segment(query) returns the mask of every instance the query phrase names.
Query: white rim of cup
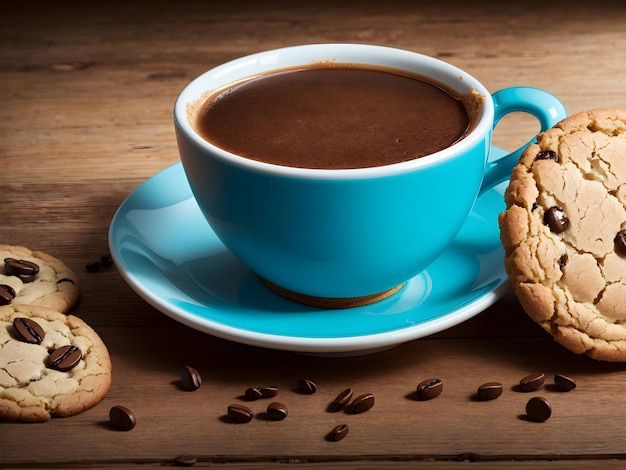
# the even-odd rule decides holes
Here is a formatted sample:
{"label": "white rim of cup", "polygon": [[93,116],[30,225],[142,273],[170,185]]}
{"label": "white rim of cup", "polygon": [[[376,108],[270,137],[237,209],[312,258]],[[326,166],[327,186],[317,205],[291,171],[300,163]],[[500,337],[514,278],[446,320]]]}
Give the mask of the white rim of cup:
{"label": "white rim of cup", "polygon": [[[429,167],[460,155],[480,141],[491,130],[494,113],[494,108],[490,93],[476,78],[456,66],[436,58],[413,51],[369,44],[328,43],[299,45],[265,51],[241,57],[222,64],[210,69],[194,79],[179,94],[174,107],[174,119],[176,125],[189,141],[199,148],[209,152],[228,163],[255,171],[286,177],[324,180],[377,178]],[[484,99],[479,114],[478,121],[469,134],[447,148],[429,155],[402,162],[382,166],[348,169],[318,169],[282,166],[255,160],[234,154],[211,143],[200,137],[188,120],[187,105],[197,102],[211,90],[216,90],[236,81],[226,82],[214,88],[207,87],[205,83],[213,78],[233,69],[244,67],[249,64],[263,62],[280,55],[306,49],[311,52],[321,52],[331,48],[338,55],[346,53],[356,55],[359,51],[365,54],[381,55],[385,54],[388,60],[394,59],[400,62],[409,63],[419,58],[421,64],[420,70],[425,68],[429,71],[438,70],[437,76],[424,74],[454,89],[450,81],[464,82],[467,89],[473,89]],[[336,59],[335,53],[331,56],[326,53],[314,56],[319,58],[301,61],[301,65]],[[368,61],[347,60],[338,58],[336,63],[347,63],[368,65]],[[268,67],[267,72],[300,65],[294,63],[273,67]],[[403,69],[403,67],[386,64],[379,64],[393,68]],[[255,74],[241,76],[242,80]],[[415,69],[413,73],[421,73]]]}

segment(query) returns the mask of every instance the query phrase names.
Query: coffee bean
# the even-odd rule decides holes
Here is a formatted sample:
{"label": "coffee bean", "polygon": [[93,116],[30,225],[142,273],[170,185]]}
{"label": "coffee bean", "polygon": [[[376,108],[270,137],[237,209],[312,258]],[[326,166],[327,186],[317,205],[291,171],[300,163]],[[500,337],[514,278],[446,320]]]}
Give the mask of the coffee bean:
{"label": "coffee bean", "polygon": [[427,379],[419,383],[416,388],[418,397],[421,400],[429,400],[434,398],[438,396],[442,393],[443,389],[443,384],[442,380],[437,378]]}
{"label": "coffee bean", "polygon": [[276,386],[270,386],[266,387],[260,387],[259,390],[261,394],[262,398],[271,398],[275,397],[278,393],[278,387]]}
{"label": "coffee bean", "polygon": [[134,414],[127,408],[124,406],[118,405],[111,408],[109,414],[109,419],[112,426],[117,429],[123,431],[128,431],[133,429],[136,425],[136,419]]}
{"label": "coffee bean", "polygon": [[532,397],[528,402],[526,406],[526,413],[529,419],[536,422],[543,422],[550,418],[552,411],[551,405],[546,398],[540,397]]}
{"label": "coffee bean", "polygon": [[237,423],[247,423],[251,421],[253,417],[253,413],[251,409],[243,405],[238,404],[234,404],[228,406],[227,414],[230,420]]}
{"label": "coffee bean", "polygon": [[622,255],[626,255],[626,230],[621,230],[617,235],[615,239],[616,251]]}
{"label": "coffee bean", "polygon": [[544,217],[544,223],[548,225],[551,231],[558,234],[566,230],[569,224],[569,220],[563,210],[557,207],[552,207],[545,212]]}
{"label": "coffee bean", "polygon": [[187,391],[194,391],[200,388],[202,381],[201,377],[197,370],[190,366],[184,366],[181,371],[181,380],[182,388]]}
{"label": "coffee bean", "polygon": [[558,155],[554,151],[550,150],[545,150],[547,151],[542,151],[538,153],[535,159],[536,160],[552,160],[558,163],[559,159]]}
{"label": "coffee bean", "polygon": [[304,394],[313,394],[316,392],[317,388],[316,384],[310,380],[301,378],[297,380],[297,386],[299,391]]}
{"label": "coffee bean", "polygon": [[9,275],[16,276],[23,280],[26,278],[31,280],[29,281],[23,281],[26,282],[30,282],[34,280],[34,276],[39,272],[39,266],[35,263],[27,260],[10,258],[5,258],[5,272]]}
{"label": "coffee bean", "polygon": [[327,436],[327,439],[331,441],[338,441],[344,439],[347,435],[349,431],[349,426],[346,424],[341,424],[334,427]]}
{"label": "coffee bean", "polygon": [[538,373],[534,373],[526,376],[521,379],[519,384],[520,388],[523,392],[529,392],[537,390],[543,386],[545,379],[545,374],[540,372]]}
{"label": "coffee bean", "polygon": [[268,418],[274,421],[278,421],[282,420],[286,418],[288,414],[288,409],[284,404],[277,402],[273,402],[268,405],[267,410],[266,409]]}
{"label": "coffee bean", "polygon": [[91,261],[87,263],[86,263],[85,267],[88,272],[93,273],[100,271],[101,263],[98,259],[98,261]]}
{"label": "coffee bean", "polygon": [[370,393],[366,393],[355,398],[352,402],[350,406],[350,411],[355,414],[364,412],[369,410],[374,406],[375,400],[374,395]]}
{"label": "coffee bean", "polygon": [[353,394],[353,390],[351,388],[347,388],[339,394],[337,396],[331,403],[328,410],[335,412],[339,411],[345,408],[348,404],[352,398]]}
{"label": "coffee bean", "polygon": [[71,345],[67,345],[56,349],[50,353],[48,360],[48,367],[60,371],[65,372],[70,370],[78,364],[82,357],[82,352],[78,347]]}
{"label": "coffee bean", "polygon": [[103,268],[110,268],[114,263],[112,258],[111,255],[107,254],[105,255],[103,255],[100,260],[100,263]]}
{"label": "coffee bean", "polygon": [[564,375],[560,374],[554,374],[554,385],[561,390],[566,391],[570,391],[576,388],[576,382],[570,378]]}
{"label": "coffee bean", "polygon": [[13,299],[15,298],[16,294],[15,290],[11,286],[3,284],[0,284],[0,306],[6,305],[10,304]]}
{"label": "coffee bean", "polygon": [[258,387],[251,387],[247,389],[244,391],[246,398],[251,401],[254,401],[263,398],[263,395],[261,391]]}
{"label": "coffee bean", "polygon": [[197,462],[197,457],[193,455],[183,454],[185,455],[180,455],[175,458],[174,462],[176,466],[182,466],[187,467],[195,465]]}
{"label": "coffee bean", "polygon": [[13,327],[17,338],[21,341],[33,344],[40,344],[44,338],[45,334],[41,326],[35,321],[29,318],[16,317],[13,322]]}
{"label": "coffee bean", "polygon": [[501,383],[497,382],[488,382],[479,386],[477,391],[477,395],[479,399],[484,401],[493,400],[497,398],[501,395],[503,391],[503,387]]}

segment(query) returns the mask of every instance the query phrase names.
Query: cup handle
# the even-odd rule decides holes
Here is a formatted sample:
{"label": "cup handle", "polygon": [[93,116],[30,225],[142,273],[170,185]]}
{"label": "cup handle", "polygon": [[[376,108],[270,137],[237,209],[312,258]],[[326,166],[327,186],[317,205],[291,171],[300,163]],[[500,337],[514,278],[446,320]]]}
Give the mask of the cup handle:
{"label": "cup handle", "polygon": [[[554,96],[547,92],[540,89],[528,87],[512,87],[500,90],[492,94],[492,98],[494,105],[494,128],[505,115],[514,112],[525,112],[535,117],[539,121],[542,132],[547,130],[566,117],[566,111],[562,103]],[[481,193],[508,179],[513,168],[518,161],[522,153],[529,144],[533,142],[534,137],[520,148],[493,161],[488,161],[481,189]]]}

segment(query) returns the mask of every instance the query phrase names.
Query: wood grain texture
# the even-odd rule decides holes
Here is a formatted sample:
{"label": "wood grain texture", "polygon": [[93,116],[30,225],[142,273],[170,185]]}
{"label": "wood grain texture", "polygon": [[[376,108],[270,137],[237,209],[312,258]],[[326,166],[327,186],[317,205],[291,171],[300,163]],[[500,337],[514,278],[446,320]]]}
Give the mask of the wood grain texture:
{"label": "wood grain texture", "polygon": [[[201,466],[254,469],[293,466],[300,468],[463,468],[476,461],[493,468],[619,468],[626,457],[622,427],[626,416],[626,365],[599,363],[565,351],[527,317],[511,293],[477,317],[447,331],[369,356],[335,358],[308,356],[236,344],[187,329],[153,309],[128,287],[114,268],[88,274],[84,265],[108,252],[107,231],[112,217],[123,200],[148,177],[178,161],[172,118],[173,101],[187,82],[202,72],[232,58],[270,48],[313,42],[375,43],[419,51],[449,61],[480,79],[491,91],[514,85],[538,86],[559,96],[570,112],[604,106],[626,107],[623,79],[626,74],[626,8],[620,0],[597,5],[580,1],[461,2],[389,1],[380,2],[282,1],[257,2],[236,0],[231,2],[157,1],[69,2],[13,2],[0,8],[0,241],[50,252],[78,272],[83,286],[80,303],[73,312],[95,327],[110,348],[114,369],[113,387],[101,404],[75,417],[31,425],[0,422],[0,467],[130,468],[172,465],[177,454],[195,454]],[[562,394],[547,384],[541,392],[553,405],[553,417],[541,425],[524,419],[524,406],[530,395],[514,390],[520,378],[534,371],[569,374],[579,385],[574,391]],[[223,419],[229,403],[242,403],[243,390],[254,385],[279,385],[279,399],[289,407],[289,418],[277,423],[262,418],[268,400],[247,403],[257,414],[251,423],[236,426]],[[496,129],[495,145],[516,148],[536,133],[536,124],[524,116],[510,116]],[[347,386],[376,396],[375,408],[363,414],[328,413],[326,406]],[[107,424],[108,410],[119,403],[134,410],[138,427],[127,433],[112,430]],[[411,396],[418,382],[433,376],[444,380],[443,395],[425,403]],[[180,368],[188,363],[200,371],[204,382],[197,392],[183,392],[178,385]],[[496,380],[506,386],[503,395],[493,402],[477,402],[474,395],[479,384]],[[351,425],[350,435],[340,442],[326,442],[324,435],[342,421]],[[318,393],[308,396],[295,392],[295,379],[304,376],[317,382]]]}

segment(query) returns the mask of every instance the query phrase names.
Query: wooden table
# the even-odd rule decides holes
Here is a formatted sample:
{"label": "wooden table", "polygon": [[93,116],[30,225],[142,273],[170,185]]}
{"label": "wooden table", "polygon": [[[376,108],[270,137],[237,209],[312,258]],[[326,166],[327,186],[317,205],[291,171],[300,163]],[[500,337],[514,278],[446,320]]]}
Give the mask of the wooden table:
{"label": "wooden table", "polygon": [[[0,242],[37,248],[58,257],[79,273],[82,286],[80,303],[73,312],[95,328],[110,348],[114,369],[112,390],[100,404],[76,416],[38,424],[0,423],[0,467],[81,467],[138,468],[173,465],[175,456],[193,453],[198,459],[197,465],[224,468],[463,468],[478,460],[486,466],[516,468],[584,468],[601,463],[604,469],[626,465],[626,371],[624,365],[601,363],[565,351],[527,317],[511,293],[490,308],[455,328],[372,355],[332,358],[258,348],[221,340],[180,325],[151,307],[126,285],[115,268],[89,274],[84,265],[108,252],[107,231],[115,210],[140,183],[179,160],[172,124],[172,103],[185,84],[206,69],[241,55],[287,45],[315,42],[376,43],[419,51],[454,63],[480,79],[491,91],[516,84],[540,87],[560,97],[570,113],[601,106],[626,107],[624,80],[626,73],[626,8],[621,0],[600,2],[572,1],[463,2],[459,1],[299,2],[188,2],[128,1],[98,2],[10,2],[0,6]],[[252,385],[277,385],[291,413],[282,423],[256,419],[244,426],[224,421],[227,405],[241,401],[243,390]],[[547,386],[540,392],[553,403],[553,417],[541,425],[523,417],[528,395],[513,390],[520,377],[536,371],[567,374],[579,383],[574,391],[562,394]],[[346,386],[376,395],[376,406],[364,414],[339,416],[326,412],[327,403]],[[514,149],[537,130],[531,118],[511,116],[496,131],[495,144]],[[113,431],[107,424],[109,407],[121,403],[134,411],[139,424],[130,432]],[[418,381],[439,376],[445,383],[443,395],[422,403],[409,398]],[[203,385],[197,392],[184,392],[177,386],[180,368],[187,363],[202,372]],[[495,379],[505,385],[504,395],[491,403],[472,399],[478,385]],[[343,420],[351,425],[350,436],[339,442],[326,442],[324,435]],[[317,382],[318,393],[308,396],[294,392],[295,379],[304,376]],[[266,403],[254,402],[249,406],[260,412]]]}

